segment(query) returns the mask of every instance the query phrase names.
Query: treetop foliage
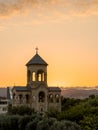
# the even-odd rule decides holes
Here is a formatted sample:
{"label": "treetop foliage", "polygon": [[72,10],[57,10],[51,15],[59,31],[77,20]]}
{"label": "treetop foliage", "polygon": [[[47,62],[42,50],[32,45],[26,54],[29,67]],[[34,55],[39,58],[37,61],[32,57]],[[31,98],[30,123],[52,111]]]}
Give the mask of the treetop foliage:
{"label": "treetop foliage", "polygon": [[35,111],[30,108],[21,106],[22,107],[9,107],[9,109],[8,114],[4,115],[0,115],[0,130],[98,130],[98,97],[92,95],[89,98],[81,100],[79,99],[71,99],[62,97],[62,110],[63,111],[59,112],[52,108],[48,112],[43,115],[39,113],[33,112]]}

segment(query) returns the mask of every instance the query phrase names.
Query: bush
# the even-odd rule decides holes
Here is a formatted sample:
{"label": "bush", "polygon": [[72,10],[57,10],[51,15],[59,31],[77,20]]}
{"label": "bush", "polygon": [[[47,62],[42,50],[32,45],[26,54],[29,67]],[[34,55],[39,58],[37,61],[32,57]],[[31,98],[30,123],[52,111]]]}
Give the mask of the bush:
{"label": "bush", "polygon": [[12,129],[16,130],[20,129],[18,127],[18,121],[20,117],[18,116],[0,116],[0,130],[14,130]]}
{"label": "bush", "polygon": [[49,130],[81,130],[80,126],[75,123],[74,123],[70,121],[64,121],[66,120],[62,121],[55,121],[53,125],[51,126]]}
{"label": "bush", "polygon": [[32,108],[25,106],[19,106],[15,107],[9,108],[8,114],[17,115],[17,114],[20,115],[32,115],[33,112],[34,114],[34,110]]}
{"label": "bush", "polygon": [[25,130],[26,126],[31,120],[31,116],[26,116],[28,115],[24,116],[23,116],[20,118],[18,124],[19,122],[19,130]]}

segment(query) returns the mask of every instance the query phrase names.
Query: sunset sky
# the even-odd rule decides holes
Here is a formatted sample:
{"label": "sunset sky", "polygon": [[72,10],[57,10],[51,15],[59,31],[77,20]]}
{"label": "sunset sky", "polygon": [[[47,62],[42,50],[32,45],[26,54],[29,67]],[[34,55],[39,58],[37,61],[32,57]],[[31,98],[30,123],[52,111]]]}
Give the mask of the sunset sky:
{"label": "sunset sky", "polygon": [[35,51],[36,45],[39,49],[39,54],[48,64],[48,86],[61,86],[65,87],[70,86],[98,86],[98,0],[0,0],[0,87],[3,87],[17,85],[26,85],[26,68],[25,64],[35,55]]}

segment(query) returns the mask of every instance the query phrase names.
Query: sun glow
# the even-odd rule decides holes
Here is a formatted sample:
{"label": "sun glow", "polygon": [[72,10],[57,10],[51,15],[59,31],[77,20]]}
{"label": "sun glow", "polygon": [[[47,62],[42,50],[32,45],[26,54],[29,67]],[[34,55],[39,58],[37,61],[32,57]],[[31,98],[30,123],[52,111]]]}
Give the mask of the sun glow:
{"label": "sun glow", "polygon": [[13,86],[14,84],[19,85],[26,85],[27,81],[27,71],[25,65],[30,58],[35,55],[35,47],[38,46],[39,48],[39,55],[49,64],[48,69],[48,85],[51,86],[98,86],[98,38],[97,33],[98,35],[98,2],[92,0],[90,1],[86,0],[84,1],[80,0],[78,1],[66,0],[66,2],[63,0],[53,0],[39,1],[35,2],[32,0],[19,0],[21,1],[15,0],[13,2],[10,0],[0,0],[0,61],[0,87],[7,86]]}

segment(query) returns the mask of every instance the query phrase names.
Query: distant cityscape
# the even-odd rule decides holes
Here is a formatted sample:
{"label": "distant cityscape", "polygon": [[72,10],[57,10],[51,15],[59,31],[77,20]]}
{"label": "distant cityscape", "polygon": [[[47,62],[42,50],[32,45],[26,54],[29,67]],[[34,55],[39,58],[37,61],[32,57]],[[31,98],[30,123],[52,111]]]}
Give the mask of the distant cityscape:
{"label": "distant cityscape", "polygon": [[[70,98],[80,98],[80,99],[89,97],[91,95],[98,95],[98,86],[91,87],[87,87],[83,86],[84,87],[77,86],[75,87],[61,87],[62,92],[62,96]],[[4,98],[2,99],[9,97],[7,98],[12,99],[12,92],[11,91],[12,87],[0,87],[0,98]]]}
{"label": "distant cityscape", "polygon": [[91,95],[93,95],[98,96],[98,86],[92,87],[84,87],[86,86],[82,87],[78,86],[76,87],[68,87],[64,88],[64,87],[61,88],[62,92],[62,96],[70,98],[77,98],[82,99],[87,98]]}

